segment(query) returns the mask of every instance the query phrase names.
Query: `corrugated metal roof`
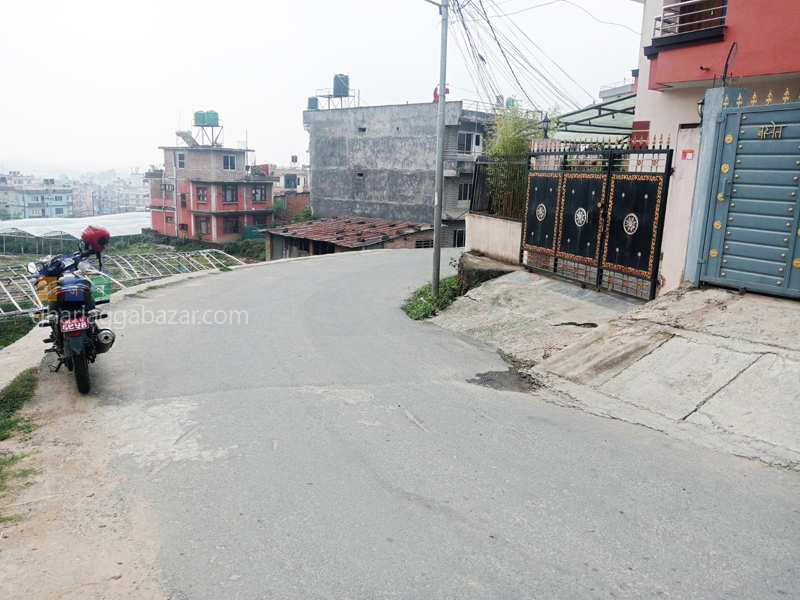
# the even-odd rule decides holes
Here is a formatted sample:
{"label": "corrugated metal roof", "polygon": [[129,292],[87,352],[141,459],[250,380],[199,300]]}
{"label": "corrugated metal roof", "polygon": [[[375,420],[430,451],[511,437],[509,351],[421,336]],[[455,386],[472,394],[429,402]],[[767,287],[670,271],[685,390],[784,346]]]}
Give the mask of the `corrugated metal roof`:
{"label": "corrugated metal roof", "polygon": [[431,225],[406,221],[394,221],[372,218],[348,217],[328,218],[292,224],[282,227],[265,230],[275,235],[329,242],[340,246],[352,248],[365,247],[421,231],[426,231],[434,229]]}

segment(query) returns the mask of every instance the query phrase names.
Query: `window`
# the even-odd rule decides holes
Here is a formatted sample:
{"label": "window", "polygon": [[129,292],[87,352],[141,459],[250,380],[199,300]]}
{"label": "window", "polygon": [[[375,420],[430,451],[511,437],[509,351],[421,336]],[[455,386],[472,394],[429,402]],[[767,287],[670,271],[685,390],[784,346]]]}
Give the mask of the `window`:
{"label": "window", "polygon": [[467,154],[472,153],[473,134],[471,133],[458,132],[458,153],[465,153]]}
{"label": "window", "polygon": [[204,203],[208,201],[208,187],[196,187],[197,195],[197,201]]}
{"label": "window", "polygon": [[357,172],[356,175],[359,178],[363,178],[364,176],[363,172]]}
{"label": "window", "polygon": [[174,217],[170,216],[167,216],[165,217],[166,223],[174,223]]}
{"label": "window", "polygon": [[177,155],[176,162],[176,166],[181,169],[185,168],[185,154],[183,153],[178,153]]}
{"label": "window", "polygon": [[477,134],[475,134],[474,139],[474,145],[476,148],[480,147],[481,143],[481,135]]}
{"label": "window", "polygon": [[62,208],[55,208],[55,214],[59,215],[63,215],[64,213],[64,209]]}
{"label": "window", "polygon": [[181,206],[182,208],[186,208],[186,193],[181,193],[180,196]]}
{"label": "window", "polygon": [[431,239],[426,239],[424,240],[416,240],[415,244],[415,248],[433,248],[433,240]]}
{"label": "window", "polygon": [[255,215],[254,218],[254,225],[257,226],[266,226],[266,215]]}
{"label": "window", "polygon": [[287,189],[291,188],[293,189],[298,187],[299,183],[298,184],[299,179],[298,175],[294,174],[284,174],[284,187]]}
{"label": "window", "polygon": [[223,155],[223,170],[236,170],[236,159],[235,155]]}
{"label": "window", "polygon": [[195,219],[195,229],[197,233],[205,234],[209,234],[210,230],[210,217],[198,216]]}
{"label": "window", "polygon": [[267,186],[264,184],[254,184],[252,191],[252,198],[253,202],[266,202]]}
{"label": "window", "polygon": [[223,217],[223,233],[227,234],[238,233],[240,232],[240,221],[239,217]]}
{"label": "window", "polygon": [[453,247],[465,247],[465,229],[454,229],[454,242]]}
{"label": "window", "polygon": [[180,224],[179,227],[180,230],[183,231],[188,231],[188,224]]}
{"label": "window", "polygon": [[57,202],[61,202],[63,201],[63,197],[59,195],[55,195],[57,196],[54,196],[54,201]]}
{"label": "window", "polygon": [[365,133],[367,130],[367,128],[365,127],[358,127],[358,132],[361,133]]}
{"label": "window", "polygon": [[458,201],[467,201],[471,200],[472,195],[472,191],[473,183],[460,183],[459,186],[459,190]]}
{"label": "window", "polygon": [[223,202],[238,202],[237,191],[237,186],[234,184],[223,184],[222,188],[223,194]]}

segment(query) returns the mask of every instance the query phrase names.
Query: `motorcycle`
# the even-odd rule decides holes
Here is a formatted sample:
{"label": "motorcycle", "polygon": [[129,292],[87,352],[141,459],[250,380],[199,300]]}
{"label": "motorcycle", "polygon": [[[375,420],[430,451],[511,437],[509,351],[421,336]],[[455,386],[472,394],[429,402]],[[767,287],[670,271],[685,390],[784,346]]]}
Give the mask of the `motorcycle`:
{"label": "motorcycle", "polygon": [[108,317],[96,306],[107,303],[111,300],[96,300],[93,296],[93,283],[88,273],[94,268],[86,259],[94,254],[97,258],[99,270],[103,271],[101,253],[110,240],[109,232],[103,227],[89,226],[83,233],[77,252],[67,255],[47,256],[37,263],[30,263],[25,267],[31,275],[35,275],[41,301],[47,302],[46,317],[39,323],[39,327],[50,327],[50,336],[42,341],[53,344],[45,353],[55,352],[58,357],[58,364],[54,371],[58,372],[63,364],[75,375],[78,391],[84,395],[92,389],[88,365],[94,362],[99,354],[107,353],[114,344],[115,334],[111,329],[99,327],[97,321]]}

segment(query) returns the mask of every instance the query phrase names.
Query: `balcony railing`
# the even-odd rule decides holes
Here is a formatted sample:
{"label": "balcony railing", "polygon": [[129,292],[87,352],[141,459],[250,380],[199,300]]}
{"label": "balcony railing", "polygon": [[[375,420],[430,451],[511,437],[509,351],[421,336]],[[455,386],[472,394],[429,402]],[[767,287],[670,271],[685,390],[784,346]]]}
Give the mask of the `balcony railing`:
{"label": "balcony railing", "polygon": [[661,14],[654,19],[653,37],[656,38],[709,29],[726,25],[727,0],[681,0],[664,6]]}

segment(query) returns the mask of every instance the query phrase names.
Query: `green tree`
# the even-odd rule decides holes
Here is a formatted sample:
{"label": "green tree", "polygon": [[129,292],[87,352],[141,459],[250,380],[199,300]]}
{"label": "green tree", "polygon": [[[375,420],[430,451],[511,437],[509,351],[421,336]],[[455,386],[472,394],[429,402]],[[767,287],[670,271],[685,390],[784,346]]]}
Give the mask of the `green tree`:
{"label": "green tree", "polygon": [[542,132],[539,115],[523,108],[519,105],[499,108],[495,111],[493,121],[489,127],[487,138],[488,155],[493,159],[497,159],[509,156],[517,156],[525,154],[530,150],[532,140],[542,137]]}
{"label": "green tree", "polygon": [[[532,140],[543,138],[542,113],[538,111],[531,111],[518,104],[498,108],[488,129],[486,139],[487,153],[491,161],[488,171],[488,179],[493,201],[493,209],[495,214],[512,218],[523,218],[527,176],[527,154],[530,150]],[[557,116],[559,109],[557,107],[548,112],[551,122],[549,131],[553,134],[557,129]]]}

